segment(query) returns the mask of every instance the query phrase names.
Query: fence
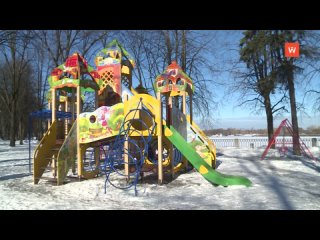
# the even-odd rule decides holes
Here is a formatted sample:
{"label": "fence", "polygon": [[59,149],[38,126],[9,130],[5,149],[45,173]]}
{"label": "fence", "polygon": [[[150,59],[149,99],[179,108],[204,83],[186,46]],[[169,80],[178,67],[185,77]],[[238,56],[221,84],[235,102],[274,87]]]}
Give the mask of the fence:
{"label": "fence", "polygon": [[[227,147],[248,148],[253,148],[266,147],[268,143],[268,137],[251,137],[239,136],[217,137],[213,136],[209,138],[216,144],[216,147],[221,148]],[[304,136],[299,138],[306,144],[307,147],[316,147],[316,146],[320,147],[320,136]],[[284,137],[280,136],[276,138],[276,147],[278,147],[282,146],[283,142],[284,142],[286,146],[291,147],[292,147],[292,137]]]}

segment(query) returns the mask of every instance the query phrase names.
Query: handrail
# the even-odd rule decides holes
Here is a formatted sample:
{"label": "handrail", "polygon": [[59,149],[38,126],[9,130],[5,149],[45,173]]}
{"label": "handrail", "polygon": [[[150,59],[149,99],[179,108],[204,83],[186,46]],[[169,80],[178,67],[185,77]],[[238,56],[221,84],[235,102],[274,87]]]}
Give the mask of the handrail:
{"label": "handrail", "polygon": [[51,151],[55,144],[56,144],[57,126],[57,121],[54,121],[51,125],[50,127],[43,137],[35,150],[34,155],[34,172],[33,174],[34,184],[36,184],[39,182],[40,178],[44,172],[46,167],[50,161],[50,159],[49,159],[54,153]]}
{"label": "handrail", "polygon": [[190,115],[186,115],[187,120],[190,124],[191,129],[201,138],[204,143],[206,143],[210,151],[213,153],[215,159],[216,157],[216,146],[210,139],[200,128],[194,121],[190,122]]}

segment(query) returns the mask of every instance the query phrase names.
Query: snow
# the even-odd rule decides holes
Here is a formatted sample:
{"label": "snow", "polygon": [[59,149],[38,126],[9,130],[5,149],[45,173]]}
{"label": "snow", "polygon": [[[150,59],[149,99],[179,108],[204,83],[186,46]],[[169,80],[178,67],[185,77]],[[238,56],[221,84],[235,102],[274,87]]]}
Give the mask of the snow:
{"label": "snow", "polygon": [[[295,157],[290,155],[281,157],[277,151],[271,149],[265,160],[261,161],[260,158],[264,149],[260,148],[253,149],[249,148],[224,148],[218,149],[218,171],[226,174],[239,175],[249,178],[253,183],[252,187],[238,186],[225,187],[212,185],[207,181],[196,171],[177,175],[174,180],[160,186],[154,181],[148,181],[138,185],[138,196],[134,196],[134,190],[121,190],[108,185],[106,195],[104,191],[104,176],[92,180],[74,181],[58,187],[46,180],[40,180],[39,185],[34,185],[28,167],[28,144],[13,148],[8,146],[8,142],[0,141],[0,209],[320,209],[320,164],[304,157]],[[319,160],[320,154],[320,147],[312,147],[311,151]],[[36,147],[36,141],[31,146]]]}

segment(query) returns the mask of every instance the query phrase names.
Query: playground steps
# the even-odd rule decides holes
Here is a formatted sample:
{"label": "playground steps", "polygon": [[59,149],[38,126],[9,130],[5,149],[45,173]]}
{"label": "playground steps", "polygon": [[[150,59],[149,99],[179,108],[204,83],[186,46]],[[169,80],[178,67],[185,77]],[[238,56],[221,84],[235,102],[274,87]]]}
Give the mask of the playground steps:
{"label": "playground steps", "polygon": [[50,127],[43,137],[35,150],[34,155],[34,172],[33,176],[34,184],[38,184],[38,183],[44,172],[50,161],[52,161],[48,158],[52,158],[53,154],[54,153],[50,150],[55,147],[56,143],[57,122],[55,120],[51,125]]}
{"label": "playground steps", "polygon": [[46,168],[46,169],[53,171],[53,176],[56,177],[57,173],[57,158],[59,150],[60,150],[63,143],[64,139],[58,139],[57,141],[56,139],[56,143],[55,146],[51,149],[52,155],[49,159],[51,162],[52,160],[54,161],[51,165],[50,167],[50,163]]}
{"label": "playground steps", "polygon": [[56,170],[57,168],[58,167],[47,166],[47,167],[40,168],[42,169],[51,171],[49,170]]}
{"label": "playground steps", "polygon": [[59,141],[61,140],[57,140],[56,145],[50,149],[51,153],[52,154],[50,154],[45,158],[50,161],[53,159],[56,160],[57,156],[58,153],[62,145],[62,143],[61,145]]}
{"label": "playground steps", "polygon": [[[61,147],[64,140],[65,139],[58,139],[57,138],[56,143],[50,150],[49,156],[48,154],[45,158],[45,160],[49,163],[45,166],[40,167],[40,168],[44,173],[47,169],[47,171],[53,171],[53,176],[54,178],[43,177],[43,176],[37,178],[33,178],[39,181],[41,179],[47,180],[54,181],[56,182],[57,166],[56,162],[57,160],[57,155]],[[52,164],[52,160],[55,161],[54,164]]]}
{"label": "playground steps", "polygon": [[34,155],[34,184],[39,184],[37,183],[41,180],[39,179],[44,179],[43,174],[46,170],[53,171],[53,177],[56,177],[56,173],[57,169],[56,162],[57,156],[60,149],[64,140],[65,139],[56,139],[56,122],[54,122],[44,136],[37,148]]}

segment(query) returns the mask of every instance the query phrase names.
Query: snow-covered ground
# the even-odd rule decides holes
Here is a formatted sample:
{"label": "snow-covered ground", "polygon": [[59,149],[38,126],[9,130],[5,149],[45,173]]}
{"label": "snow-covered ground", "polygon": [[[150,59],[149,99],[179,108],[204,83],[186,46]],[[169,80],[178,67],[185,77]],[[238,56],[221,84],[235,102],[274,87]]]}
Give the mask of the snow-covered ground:
{"label": "snow-covered ground", "polygon": [[[8,142],[0,141],[0,209],[320,209],[320,164],[302,157],[280,157],[276,150],[270,151],[265,160],[261,161],[260,157],[264,149],[244,149],[230,148],[218,149],[218,171],[227,174],[239,175],[247,177],[253,182],[253,187],[235,186],[226,187],[214,186],[208,182],[197,172],[193,171],[180,175],[174,180],[161,186],[151,182],[138,185],[138,197],[134,196],[134,190],[125,191],[108,186],[106,195],[104,192],[104,177],[79,182],[73,181],[61,186],[56,186],[45,180],[40,180],[39,185],[33,185],[32,177],[29,173],[28,162],[28,145],[18,146],[14,148],[8,147]],[[319,160],[320,154],[320,147],[315,147],[310,150]]]}

